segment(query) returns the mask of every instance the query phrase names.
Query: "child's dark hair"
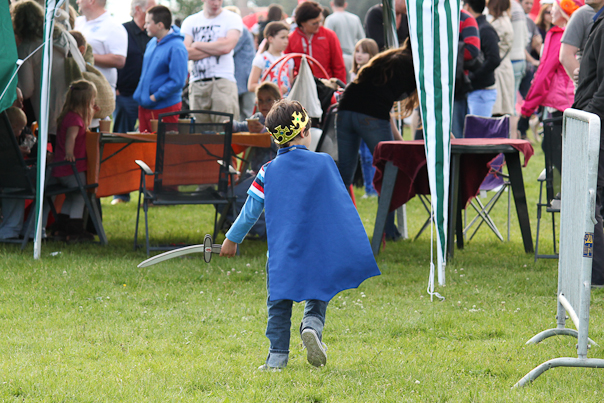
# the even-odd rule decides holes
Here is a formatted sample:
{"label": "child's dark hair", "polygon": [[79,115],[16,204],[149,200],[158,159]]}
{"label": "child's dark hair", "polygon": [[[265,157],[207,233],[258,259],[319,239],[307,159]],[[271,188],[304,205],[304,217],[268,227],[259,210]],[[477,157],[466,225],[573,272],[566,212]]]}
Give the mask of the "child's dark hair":
{"label": "child's dark hair", "polygon": [[264,38],[273,37],[274,37],[281,31],[285,30],[289,32],[289,27],[286,23],[279,21],[274,21],[267,24],[263,32]]}
{"label": "child's dark hair", "polygon": [[[293,125],[293,119],[292,115],[296,112],[304,116],[307,116],[304,108],[298,101],[294,101],[283,99],[276,102],[268,113],[265,121],[265,125],[268,131],[272,134],[277,126],[285,127],[289,127]],[[280,148],[285,148],[290,146],[291,141],[299,137],[301,135],[299,134],[286,143],[276,145]],[[308,123],[303,131],[304,132],[310,129],[310,122]]]}
{"label": "child's dark hair", "polygon": [[267,94],[272,96],[275,100],[280,100],[281,98],[281,94],[277,85],[272,82],[268,81],[265,81],[260,84],[256,89],[255,93],[257,98],[260,92],[263,92]]}
{"label": "child's dark hair", "polygon": [[165,29],[169,30],[172,24],[172,15],[170,10],[166,7],[162,5],[157,5],[146,11],[150,14],[152,19],[155,24],[162,23]]}
{"label": "child's dark hair", "polygon": [[482,14],[486,4],[486,0],[468,0],[463,2],[468,5],[475,13]]}

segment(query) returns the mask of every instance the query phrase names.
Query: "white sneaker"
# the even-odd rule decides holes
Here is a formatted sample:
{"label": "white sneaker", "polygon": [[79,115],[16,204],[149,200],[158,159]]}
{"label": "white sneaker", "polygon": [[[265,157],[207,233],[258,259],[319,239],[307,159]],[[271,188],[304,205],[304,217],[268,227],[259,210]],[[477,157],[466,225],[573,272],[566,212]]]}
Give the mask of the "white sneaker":
{"label": "white sneaker", "polygon": [[327,359],[326,350],[326,346],[320,341],[316,331],[313,329],[307,328],[302,331],[301,336],[304,345],[307,350],[307,361],[312,365],[316,367],[320,367],[325,365]]}

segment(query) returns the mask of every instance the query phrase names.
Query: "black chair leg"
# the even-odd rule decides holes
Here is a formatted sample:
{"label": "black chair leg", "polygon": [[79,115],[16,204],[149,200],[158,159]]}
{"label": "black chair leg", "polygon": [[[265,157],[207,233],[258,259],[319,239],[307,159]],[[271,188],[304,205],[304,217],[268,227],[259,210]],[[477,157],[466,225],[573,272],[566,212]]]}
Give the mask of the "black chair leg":
{"label": "black chair leg", "polygon": [[146,244],[146,251],[148,257],[150,254],[149,230],[148,225],[148,202],[146,198],[144,198],[143,201],[143,208],[145,216],[145,224]]}
{"label": "black chair leg", "polygon": [[108,240],[103,228],[101,214],[99,208],[98,200],[94,194],[90,194],[87,200],[89,207],[90,216],[99,239],[101,245],[108,245]]}
{"label": "black chair leg", "polygon": [[[36,214],[35,209],[35,208],[32,208],[28,217],[25,223],[25,225],[26,231],[25,229],[24,237],[21,243],[21,250],[23,250],[26,246],[29,240],[29,236],[34,228],[35,219],[34,218]],[[34,207],[35,207],[35,202],[33,206]]]}
{"label": "black chair leg", "polygon": [[141,204],[141,192],[139,191],[138,203],[137,208],[137,212],[135,228],[134,239],[134,251],[136,251],[138,247],[137,240],[139,223]]}

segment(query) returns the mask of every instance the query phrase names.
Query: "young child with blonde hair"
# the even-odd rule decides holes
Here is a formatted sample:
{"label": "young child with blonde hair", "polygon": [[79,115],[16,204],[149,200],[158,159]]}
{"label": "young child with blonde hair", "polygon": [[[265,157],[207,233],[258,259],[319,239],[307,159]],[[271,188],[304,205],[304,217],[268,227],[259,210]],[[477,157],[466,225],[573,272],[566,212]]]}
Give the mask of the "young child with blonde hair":
{"label": "young child with blonde hair", "polygon": [[[65,104],[57,120],[58,129],[54,160],[55,162],[64,161],[75,162],[77,173],[73,171],[72,165],[68,164],[53,167],[52,178],[64,186],[73,187],[78,187],[77,175],[81,183],[86,184],[86,173],[87,168],[86,155],[86,130],[98,108],[96,104],[97,89],[93,83],[85,80],[79,80],[72,83],[68,90]],[[80,193],[74,192],[67,194],[56,224],[53,229],[53,236],[59,240],[64,240],[68,242],[89,241],[93,239],[93,235],[84,230],[83,217],[85,202]]]}

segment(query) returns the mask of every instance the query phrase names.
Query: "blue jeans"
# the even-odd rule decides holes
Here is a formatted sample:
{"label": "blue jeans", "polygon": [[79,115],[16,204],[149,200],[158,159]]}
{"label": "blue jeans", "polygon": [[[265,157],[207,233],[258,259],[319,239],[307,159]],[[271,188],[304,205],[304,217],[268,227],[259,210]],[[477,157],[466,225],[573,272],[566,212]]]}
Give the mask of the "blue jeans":
{"label": "blue jeans", "polygon": [[376,145],[382,141],[389,141],[393,140],[393,136],[389,120],[378,119],[364,114],[350,111],[340,110],[337,117],[337,127],[338,155],[339,159],[338,164],[340,173],[344,183],[348,189],[352,182],[357,165],[361,139],[365,142],[372,155]]}
{"label": "blue jeans", "polygon": [[482,89],[470,92],[467,97],[468,114],[484,117],[492,117],[492,110],[497,98],[497,89]]}
{"label": "blue jeans", "polygon": [[[265,364],[269,367],[285,368],[288,362],[291,328],[292,300],[282,300],[270,301],[270,291],[268,288],[268,261],[266,266],[267,274],[267,291],[268,295],[267,299],[268,319],[266,331],[266,336],[270,342],[269,353]],[[307,300],[305,306],[304,315],[300,327],[300,333],[305,329],[310,328],[316,331],[320,340],[322,340],[322,335],[328,302],[317,300]]]}
{"label": "blue jeans", "polygon": [[[357,165],[359,151],[361,140],[365,142],[372,155],[377,144],[382,141],[389,141],[393,140],[393,136],[389,120],[378,119],[365,114],[343,110],[339,110],[337,118],[338,164],[339,170],[346,188],[350,186],[353,180]],[[387,239],[398,239],[401,235],[394,224],[394,212],[390,212],[387,218],[385,232]]]}
{"label": "blue jeans", "polygon": [[[113,115],[114,123],[113,131],[117,133],[125,133],[134,131],[138,117],[138,103],[134,100],[132,96],[116,95],[116,107]],[[130,194],[123,194],[121,195],[115,195],[113,199],[120,199],[127,202],[130,201]]]}
{"label": "blue jeans", "polygon": [[3,220],[0,223],[0,239],[17,238],[22,230],[24,218],[25,204],[25,200],[21,199],[2,198],[0,202],[1,203]]}
{"label": "blue jeans", "polygon": [[117,133],[125,133],[134,131],[138,117],[138,103],[134,100],[132,96],[116,95],[116,103],[115,110],[113,114],[114,126],[113,131]]}
{"label": "blue jeans", "polygon": [[468,107],[465,96],[461,99],[454,101],[454,105],[452,117],[452,132],[455,138],[463,138],[465,122],[465,117],[467,113]]}
{"label": "blue jeans", "polygon": [[375,172],[375,168],[373,166],[373,154],[369,149],[364,141],[361,141],[359,152],[360,157],[365,189],[365,193],[368,195],[377,195],[377,191],[375,189],[373,185],[373,180]]}
{"label": "blue jeans", "polygon": [[514,86],[514,105],[516,105],[517,99],[517,94],[519,90],[522,80],[526,73],[526,60],[513,60],[512,63],[514,74],[515,81]]}

